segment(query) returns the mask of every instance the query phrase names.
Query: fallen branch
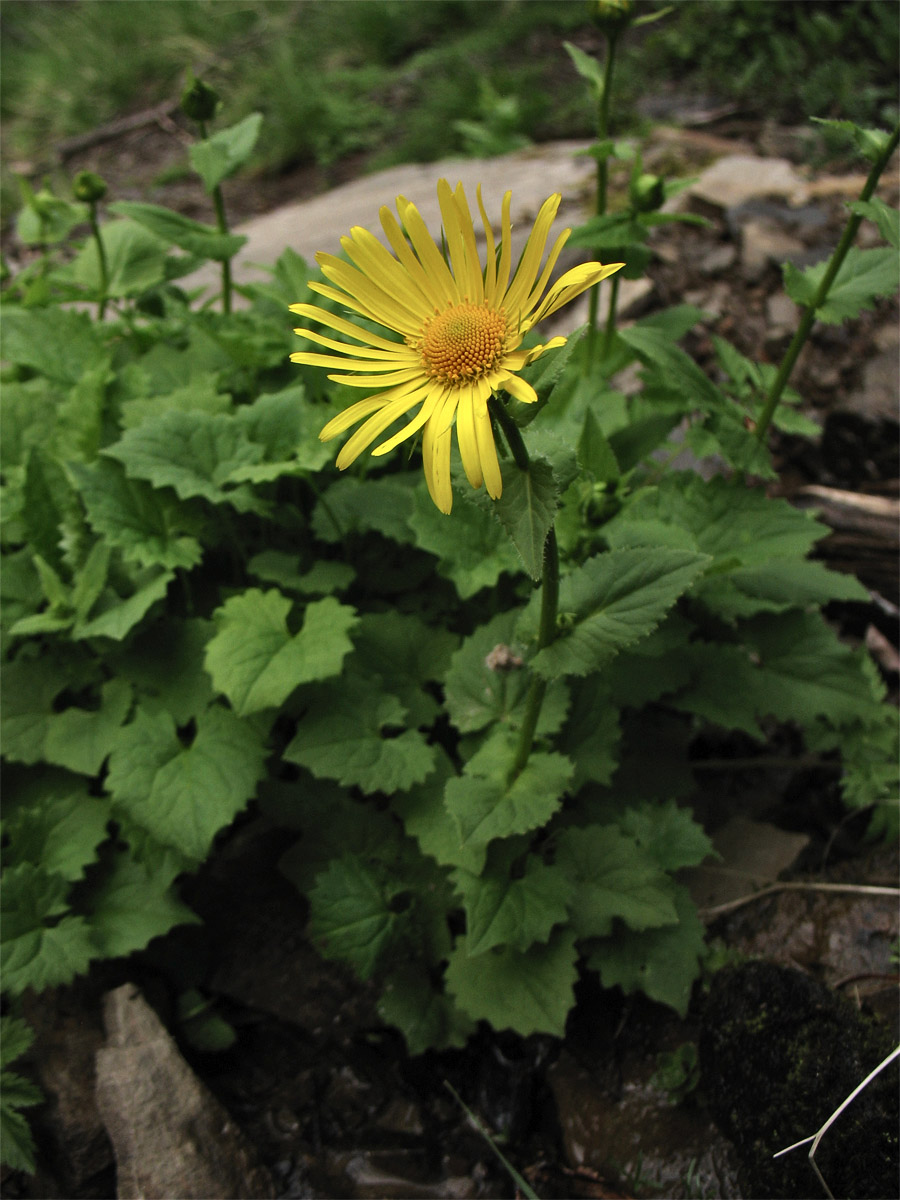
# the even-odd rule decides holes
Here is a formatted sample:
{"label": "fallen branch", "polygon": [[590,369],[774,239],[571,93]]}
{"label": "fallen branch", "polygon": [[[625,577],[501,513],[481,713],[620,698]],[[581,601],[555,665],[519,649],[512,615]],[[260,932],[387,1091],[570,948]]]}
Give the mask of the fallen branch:
{"label": "fallen branch", "polygon": [[900,1046],[898,1046],[870,1072],[862,1082],[848,1095],[815,1134],[805,1138],[775,1153],[772,1158],[780,1157],[801,1146],[812,1142],[808,1157],[811,1166],[830,1200],[835,1199],[815,1161],[815,1155],[824,1134],[850,1104],[878,1074],[900,1055]]}
{"label": "fallen branch", "polygon": [[57,157],[63,161],[80,152],[107,141],[113,140],[121,135],[152,124],[170,122],[172,115],[179,110],[179,102],[175,100],[168,100],[151,108],[113,120],[85,133],[67,138],[56,144],[54,150]]}
{"label": "fallen branch", "polygon": [[698,914],[702,919],[707,921],[742,907],[754,901],[779,892],[789,890],[822,892],[900,897],[900,888],[869,885],[822,883],[784,882],[771,884],[755,892],[731,901],[700,910]]}

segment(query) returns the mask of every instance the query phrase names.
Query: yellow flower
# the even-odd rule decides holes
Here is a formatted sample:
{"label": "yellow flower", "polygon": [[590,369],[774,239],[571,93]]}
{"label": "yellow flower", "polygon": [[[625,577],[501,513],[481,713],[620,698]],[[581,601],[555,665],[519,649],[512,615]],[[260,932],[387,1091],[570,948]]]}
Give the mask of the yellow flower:
{"label": "yellow flower", "polygon": [[504,390],[524,403],[535,402],[537,393],[517,372],[549,349],[565,344],[560,336],[543,345],[520,349],[523,337],[536,323],[624,265],[588,263],[569,270],[542,296],[570,229],[558,237],[542,270],[541,261],[561,196],[551,196],[542,206],[511,280],[510,192],[503,199],[500,245],[498,249],[478,191],[478,203],[487,242],[486,267],[480,265],[473,222],[461,183],[453,191],[444,179],[437,188],[446,252],[439,250],[416,207],[401,196],[396,200],[400,224],[386,206],[380,209],[381,224],[393,254],[370,232],[357,226],[340,243],[353,265],[325,252],[315,256],[328,283],[310,283],[310,288],[403,339],[389,339],[317,306],[303,303],[291,306],[291,311],[354,340],[357,345],[302,328],[294,332],[333,353],[305,351],[290,355],[294,362],[348,371],[327,378],[355,387],[380,389],[327,422],[319,437],[325,442],[367,417],[341,449],[336,465],[342,470],[399,418],[417,409],[411,420],[371,452],[381,456],[421,431],[425,475],[431,497],[444,514],[451,511],[450,453],[453,424],[468,483],[498,499],[503,488],[487,401],[495,391]]}

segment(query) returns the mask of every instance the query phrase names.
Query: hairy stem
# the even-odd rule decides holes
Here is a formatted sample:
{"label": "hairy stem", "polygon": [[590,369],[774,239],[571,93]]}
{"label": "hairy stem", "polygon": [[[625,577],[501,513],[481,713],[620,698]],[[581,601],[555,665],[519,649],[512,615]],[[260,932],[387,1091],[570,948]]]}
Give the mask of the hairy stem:
{"label": "hairy stem", "polygon": [[[231,264],[230,259],[226,257],[222,261],[222,286],[223,312],[227,314],[232,311],[232,287]],[[223,195],[221,185],[217,184],[213,189],[212,195],[216,216],[217,228],[220,233],[227,235],[229,230],[225,212]],[[198,121],[201,137],[205,140],[208,135],[205,121]]]}
{"label": "hairy stem", "polygon": [[[546,539],[543,551],[542,592],[538,642],[537,647],[539,651],[549,645],[555,638],[559,590],[559,557],[555,528],[551,526]],[[526,699],[525,713],[514,760],[508,776],[508,784],[512,783],[525,766],[530,754],[547,686],[546,680],[533,673]]]}
{"label": "hairy stem", "polygon": [[[804,309],[800,322],[766,398],[756,429],[756,436],[760,439],[764,438],[796,361],[815,321],[817,312],[823,304],[863,220],[862,216],[853,213],[848,221],[839,243],[830,260],[811,304]],[[860,196],[861,201],[869,201],[883,171],[900,140],[900,124],[898,124],[872,168]]]}
{"label": "hairy stem", "polygon": [[108,299],[109,275],[107,258],[105,248],[98,224],[96,210],[96,202],[92,201],[89,206],[88,218],[93,238],[97,247],[100,279],[100,293],[98,303],[98,319],[103,320]]}

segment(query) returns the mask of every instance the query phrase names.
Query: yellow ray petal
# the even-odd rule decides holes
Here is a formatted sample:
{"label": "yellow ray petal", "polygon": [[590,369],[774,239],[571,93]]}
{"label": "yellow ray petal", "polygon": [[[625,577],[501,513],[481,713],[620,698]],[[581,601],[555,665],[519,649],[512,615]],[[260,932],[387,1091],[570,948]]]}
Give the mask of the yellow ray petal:
{"label": "yellow ray petal", "polygon": [[350,357],[357,355],[363,355],[372,360],[378,359],[393,360],[397,362],[410,361],[417,361],[416,353],[403,343],[390,343],[390,349],[377,349],[373,347],[354,345],[329,338],[317,332],[303,328],[297,328],[292,331],[304,339],[346,354]]}
{"label": "yellow ray petal", "polygon": [[482,485],[483,477],[475,424],[474,401],[471,388],[460,389],[461,393],[457,410],[456,423],[457,440],[462,462],[468,481],[473,488],[478,489]]}
{"label": "yellow ray petal", "polygon": [[414,205],[398,196],[397,205],[400,219],[408,234],[414,250],[426,272],[438,285],[442,293],[448,297],[451,303],[458,303],[460,298],[459,289],[443,257]]}
{"label": "yellow ray petal", "polygon": [[502,386],[513,396],[524,403],[533,403],[537,401],[538,397],[533,387],[519,376],[510,374],[504,381]]}
{"label": "yellow ray petal", "polygon": [[368,278],[378,280],[381,287],[401,302],[411,312],[417,314],[423,319],[430,314],[432,306],[428,298],[416,285],[409,273],[387,250],[373,234],[361,227],[354,227],[351,231],[351,238],[342,238],[342,244],[348,256]]}
{"label": "yellow ray petal", "polygon": [[354,432],[342,448],[335,462],[339,469],[343,469],[355,460],[363,450],[401,416],[417,403],[422,391],[405,394],[393,399],[379,411],[370,416],[368,420]]}
{"label": "yellow ray petal", "polygon": [[362,399],[347,408],[327,422],[319,434],[319,440],[324,442],[330,440],[344,431],[363,418],[380,409],[384,406],[386,394],[382,393]]}
{"label": "yellow ray petal", "polygon": [[364,370],[380,372],[387,372],[395,370],[403,364],[395,360],[371,360],[365,359],[353,360],[346,357],[342,358],[311,351],[301,351],[290,354],[290,360],[296,362],[309,365],[340,368],[345,370],[350,369],[360,371]]}
{"label": "yellow ray petal", "polygon": [[450,479],[450,454],[451,432],[448,428],[442,435],[435,432],[436,422],[439,417],[439,412],[426,423],[423,438],[423,463],[428,490],[435,505],[445,514],[450,514],[452,507],[452,489]]}
{"label": "yellow ray petal", "polygon": [[396,385],[412,381],[421,381],[425,379],[420,366],[415,366],[384,375],[364,376],[333,374],[328,375],[329,380],[349,386],[362,387],[383,387],[387,385]]}
{"label": "yellow ray petal", "polygon": [[535,312],[525,323],[525,327],[529,328],[559,309],[589,288],[620,269],[625,263],[610,264],[605,266],[598,263],[589,263],[572,269],[564,274],[552,287]]}
{"label": "yellow ray petal", "polygon": [[501,305],[507,287],[511,263],[511,222],[510,217],[511,191],[506,191],[502,203],[501,228],[501,249],[499,262],[497,266],[494,295],[490,302],[496,306]]}
{"label": "yellow ray petal", "polygon": [[499,498],[502,493],[502,477],[498,460],[492,427],[489,414],[485,406],[483,413],[475,412],[475,430],[482,473],[488,495],[493,499]]}
{"label": "yellow ray petal", "polygon": [[356,298],[367,307],[374,320],[409,335],[415,334],[421,324],[418,314],[407,307],[402,298],[395,298],[354,267],[333,256],[322,254],[317,257],[324,275],[349,295]]}
{"label": "yellow ray petal", "polygon": [[387,454],[402,442],[414,436],[423,425],[430,419],[436,408],[444,399],[446,393],[430,384],[421,389],[421,393],[416,399],[424,398],[424,402],[418,413],[408,424],[386,441],[375,447],[372,451],[373,457]]}
{"label": "yellow ray petal", "polygon": [[320,324],[354,338],[367,345],[377,348],[391,350],[395,347],[402,348],[403,344],[383,337],[315,305],[301,303],[290,306],[289,311],[315,321]]}
{"label": "yellow ray petal", "polygon": [[421,291],[428,299],[433,309],[441,309],[451,302],[452,295],[442,290],[440,280],[429,275],[411,249],[396,219],[386,206],[382,206],[380,213],[382,227],[392,248]]}
{"label": "yellow ray petal", "polygon": [[522,304],[521,314],[525,318],[539,301],[546,287],[553,269],[558,259],[559,255],[572,230],[566,229],[559,235],[549,255],[539,278]]}
{"label": "yellow ray petal", "polygon": [[543,255],[547,239],[562,197],[556,194],[547,199],[543,204],[527,241],[518,265],[515,276],[503,300],[504,307],[514,312],[520,311],[525,297],[532,289]]}
{"label": "yellow ray petal", "polygon": [[493,305],[495,297],[496,269],[496,246],[492,228],[483,204],[481,183],[477,187],[477,201],[483,225],[486,242],[486,259],[484,273],[484,296],[488,303]]}

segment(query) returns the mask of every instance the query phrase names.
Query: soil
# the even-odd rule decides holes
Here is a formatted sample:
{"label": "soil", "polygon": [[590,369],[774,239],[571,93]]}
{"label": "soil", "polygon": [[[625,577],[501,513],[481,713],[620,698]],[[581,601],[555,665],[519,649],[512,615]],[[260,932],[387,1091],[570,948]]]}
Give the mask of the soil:
{"label": "soil", "polygon": [[[188,1062],[247,1136],[272,1178],[277,1197],[496,1197],[517,1195],[512,1179],[446,1087],[449,1083],[496,1137],[504,1153],[541,1197],[761,1196],[736,1148],[713,1122],[710,1077],[675,1105],[655,1077],[659,1055],[689,1043],[712,1044],[705,985],[698,985],[687,1021],[642,998],[628,998],[583,979],[565,1040],[481,1032],[465,1050],[409,1058],[397,1033],[380,1025],[371,990],[315,955],[304,938],[305,907],[293,888],[270,870],[281,834],[251,813],[188,887],[187,901],[205,918],[204,927],[180,929],[126,963],[102,964],[73,986],[28,999],[27,1014],[39,1033],[27,1064],[50,1098],[32,1111],[41,1165],[35,1178],[5,1173],[7,1197],[110,1197],[116,1194],[114,1157],[93,1103],[93,1058],[102,1041],[101,996],[124,981],[135,981],[175,1035]],[[790,891],[771,895],[716,918],[708,927],[723,959],[738,953],[776,962],[806,984],[820,986],[885,1032],[878,1044],[896,1042],[897,971],[889,949],[897,934],[896,904],[885,897]],[[896,304],[885,301],[853,323],[816,332],[792,382],[823,426],[820,439],[776,438],[779,491],[793,497],[811,485],[891,499],[898,489],[897,420],[847,404],[884,347],[878,340],[896,321]],[[758,826],[770,851],[795,836],[773,877],[892,887],[899,872],[896,851],[867,843],[864,817],[843,811],[832,772],[801,766],[749,773],[740,763],[748,748],[736,737],[701,753],[735,760],[735,768],[708,785],[709,809],[744,817]],[[710,271],[710,257],[733,239],[721,218],[708,230],[669,226],[652,268],[656,306],[688,301],[718,308],[716,328],[749,357],[777,362],[786,345],[770,304],[781,283],[775,268],[749,279],[738,270]],[[115,197],[151,200],[207,221],[214,216],[198,185],[172,172],[184,160],[185,131],[168,117],[72,156],[66,171],[89,168],[105,176]],[[838,529],[831,560],[856,574],[873,590],[873,604],[836,607],[829,614],[850,641],[869,641],[895,699],[898,680],[896,552],[891,535],[874,539]],[[279,178],[230,181],[225,198],[233,224],[354,177],[368,165],[358,157],[330,171],[306,167]],[[214,1053],[197,1050],[176,1020],[174,996],[188,986],[199,987],[238,1034],[232,1048]],[[792,132],[727,118],[704,132],[791,156]],[[833,245],[845,211],[836,199],[823,222],[799,234],[811,245]],[[708,327],[685,346],[711,369],[713,348]],[[783,757],[794,752],[791,730],[774,730],[771,751]],[[783,1195],[817,1195],[818,1184],[811,1171]],[[840,1025],[822,1058],[841,1057]],[[864,1184],[842,1181],[848,1195],[869,1195]]]}

